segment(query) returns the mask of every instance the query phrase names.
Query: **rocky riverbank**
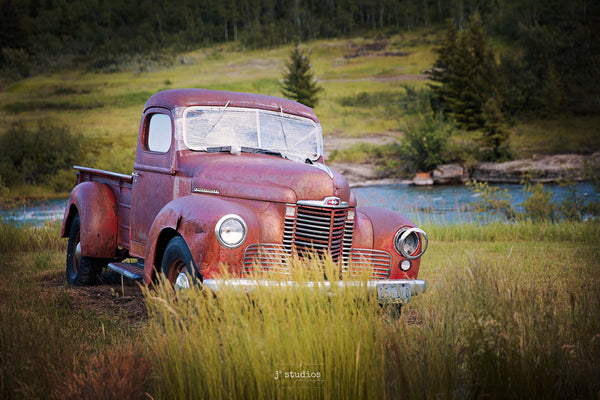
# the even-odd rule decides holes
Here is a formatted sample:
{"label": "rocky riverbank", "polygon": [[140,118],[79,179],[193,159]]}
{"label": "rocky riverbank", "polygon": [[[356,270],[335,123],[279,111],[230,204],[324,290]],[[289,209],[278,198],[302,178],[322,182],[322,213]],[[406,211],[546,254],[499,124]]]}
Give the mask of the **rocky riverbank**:
{"label": "rocky riverbank", "polygon": [[371,164],[359,164],[334,163],[329,166],[344,175],[352,187],[365,186],[380,184],[408,184],[423,185],[463,183],[471,179],[483,182],[496,183],[520,183],[525,176],[529,175],[533,181],[548,183],[556,182],[562,179],[584,180],[590,178],[590,166],[600,166],[600,151],[589,155],[565,154],[560,155],[544,156],[539,158],[523,159],[500,163],[482,162],[477,164],[470,170],[458,164],[441,165],[434,171],[424,174],[417,174],[413,180],[401,180],[393,178],[393,171],[384,171]]}

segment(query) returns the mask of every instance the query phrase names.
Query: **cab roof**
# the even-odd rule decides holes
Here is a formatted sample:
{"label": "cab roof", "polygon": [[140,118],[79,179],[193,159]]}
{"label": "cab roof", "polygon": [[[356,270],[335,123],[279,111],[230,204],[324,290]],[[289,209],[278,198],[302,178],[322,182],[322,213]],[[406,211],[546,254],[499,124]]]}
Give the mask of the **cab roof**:
{"label": "cab roof", "polygon": [[294,101],[273,96],[203,89],[170,89],[153,94],[145,104],[144,110],[153,107],[160,107],[172,110],[178,107],[201,106],[223,106],[228,105],[230,107],[256,108],[271,111],[283,111],[284,113],[296,115],[308,118],[318,123],[319,121],[311,108]]}

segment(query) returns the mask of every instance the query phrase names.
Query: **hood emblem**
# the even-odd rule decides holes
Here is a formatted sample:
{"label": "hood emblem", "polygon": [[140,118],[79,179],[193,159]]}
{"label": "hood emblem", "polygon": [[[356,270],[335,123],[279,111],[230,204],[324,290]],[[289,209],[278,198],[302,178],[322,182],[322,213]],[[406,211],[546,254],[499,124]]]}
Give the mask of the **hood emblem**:
{"label": "hood emblem", "polygon": [[337,208],[345,208],[349,207],[349,203],[344,201],[337,197],[327,197],[322,200],[301,200],[296,203],[299,205],[318,207]]}
{"label": "hood emblem", "polygon": [[327,206],[338,206],[341,204],[341,200],[339,198],[335,197],[328,197],[330,198],[326,198],[324,201]]}

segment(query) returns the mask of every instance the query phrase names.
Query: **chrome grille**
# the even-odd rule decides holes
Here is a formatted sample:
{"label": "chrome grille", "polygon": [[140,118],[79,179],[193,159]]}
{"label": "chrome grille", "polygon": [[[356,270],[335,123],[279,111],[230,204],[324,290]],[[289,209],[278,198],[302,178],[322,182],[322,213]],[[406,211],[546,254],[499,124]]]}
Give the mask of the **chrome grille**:
{"label": "chrome grille", "polygon": [[380,279],[386,279],[389,277],[391,268],[391,255],[385,251],[370,249],[362,249],[352,248],[348,253],[348,257],[342,265],[342,278],[353,277],[361,277],[366,274],[369,278]]}
{"label": "chrome grille", "polygon": [[243,266],[244,273],[264,272],[287,273],[286,262],[295,250],[299,256],[307,252],[316,252],[320,254],[330,254],[334,262],[340,263],[342,278],[360,277],[366,274],[375,279],[385,279],[389,277],[391,266],[391,255],[384,251],[369,249],[356,249],[352,248],[355,219],[347,220],[349,207],[321,207],[298,204],[289,204],[286,206],[296,208],[293,216],[286,215],[284,223],[284,230],[282,244],[254,244],[247,247],[244,255]]}
{"label": "chrome grille", "polygon": [[257,273],[264,272],[287,273],[288,271],[285,265],[290,256],[290,252],[285,246],[276,244],[253,244],[246,248],[243,261],[244,273]]}
{"label": "chrome grille", "polygon": [[297,207],[296,216],[286,218],[284,234],[284,246],[290,248],[294,247],[299,254],[309,251],[313,251],[322,254],[329,253],[334,261],[338,262],[342,255],[342,249],[344,242],[344,235],[348,208],[327,208],[307,206],[301,205]]}

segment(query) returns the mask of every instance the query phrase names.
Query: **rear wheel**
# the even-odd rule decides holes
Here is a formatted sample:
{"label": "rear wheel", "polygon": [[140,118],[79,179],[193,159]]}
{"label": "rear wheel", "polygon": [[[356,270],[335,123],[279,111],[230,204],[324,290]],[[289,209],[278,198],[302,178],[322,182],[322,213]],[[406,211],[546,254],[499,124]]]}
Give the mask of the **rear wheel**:
{"label": "rear wheel", "polygon": [[81,252],[81,229],[79,216],[75,215],[71,225],[67,250],[66,265],[66,274],[67,280],[70,284],[79,285],[90,285],[100,283],[100,276],[102,269],[107,263],[105,259],[88,257],[83,256]]}
{"label": "rear wheel", "polygon": [[161,274],[176,288],[188,288],[200,281],[199,277],[196,271],[192,255],[184,239],[179,236],[175,236],[168,244],[163,255],[161,265]]}

